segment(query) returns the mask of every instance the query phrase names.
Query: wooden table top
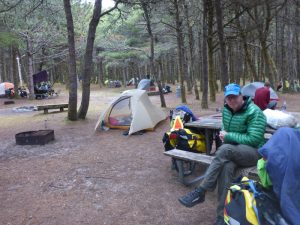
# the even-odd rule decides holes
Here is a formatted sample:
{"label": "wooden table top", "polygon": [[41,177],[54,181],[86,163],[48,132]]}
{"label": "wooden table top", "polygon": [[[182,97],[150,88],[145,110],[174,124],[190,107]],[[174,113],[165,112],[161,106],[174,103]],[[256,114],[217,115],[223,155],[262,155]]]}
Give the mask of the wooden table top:
{"label": "wooden table top", "polygon": [[[198,128],[218,129],[221,129],[222,125],[222,119],[220,118],[202,118],[202,119],[195,121],[187,123],[184,125],[185,127]],[[265,132],[268,133],[272,134],[275,133],[276,130],[272,128],[269,126],[267,126]]]}
{"label": "wooden table top", "polygon": [[222,125],[222,120],[219,118],[202,118],[202,119],[195,121],[187,123],[184,125],[185,127],[202,128],[217,129],[221,129]]}

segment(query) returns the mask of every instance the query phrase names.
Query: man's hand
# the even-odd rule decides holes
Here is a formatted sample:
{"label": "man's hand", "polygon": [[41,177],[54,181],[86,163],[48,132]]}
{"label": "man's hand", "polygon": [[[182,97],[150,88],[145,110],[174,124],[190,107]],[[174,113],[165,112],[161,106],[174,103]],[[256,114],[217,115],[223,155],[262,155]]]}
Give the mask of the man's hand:
{"label": "man's hand", "polygon": [[221,132],[220,130],[219,138],[220,138],[222,142],[224,142],[224,138],[227,133],[226,131],[222,130]]}

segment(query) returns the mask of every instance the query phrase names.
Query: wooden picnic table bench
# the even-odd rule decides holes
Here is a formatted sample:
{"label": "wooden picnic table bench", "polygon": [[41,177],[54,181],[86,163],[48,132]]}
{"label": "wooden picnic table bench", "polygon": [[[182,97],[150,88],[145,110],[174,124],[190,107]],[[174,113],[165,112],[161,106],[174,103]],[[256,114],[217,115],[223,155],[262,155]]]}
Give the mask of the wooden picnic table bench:
{"label": "wooden picnic table bench", "polygon": [[64,111],[64,108],[68,108],[68,103],[63,103],[65,104],[59,104],[43,105],[37,106],[37,108],[40,112],[40,110],[44,110],[44,114],[47,114],[49,109],[59,109],[61,113],[62,112]]}
{"label": "wooden picnic table bench", "polygon": [[[164,152],[165,155],[172,157],[172,169],[177,170],[180,182],[185,185],[188,186],[200,181],[205,177],[205,172],[199,176],[196,177],[192,179],[188,178],[189,175],[192,175],[195,169],[195,164],[198,163],[208,166],[210,165],[212,161],[215,156],[198,153],[189,152],[182,150],[176,149],[175,149],[168,151]],[[254,167],[246,167],[242,168],[242,167],[238,168],[235,174],[235,176],[237,176],[242,175],[252,179],[257,180],[259,179],[257,173],[256,166],[252,166]]]}

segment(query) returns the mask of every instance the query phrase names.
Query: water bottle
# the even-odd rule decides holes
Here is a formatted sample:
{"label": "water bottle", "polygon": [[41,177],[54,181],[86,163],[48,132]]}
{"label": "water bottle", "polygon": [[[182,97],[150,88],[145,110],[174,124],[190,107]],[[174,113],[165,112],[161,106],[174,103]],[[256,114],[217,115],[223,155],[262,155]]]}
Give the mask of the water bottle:
{"label": "water bottle", "polygon": [[281,111],[285,111],[287,108],[286,100],[284,100],[283,104],[281,109],[283,110]]}
{"label": "water bottle", "polygon": [[170,110],[169,118],[170,122],[172,121],[173,117],[173,110]]}
{"label": "water bottle", "polygon": [[176,98],[180,98],[181,96],[181,88],[182,87],[178,86],[176,88]]}

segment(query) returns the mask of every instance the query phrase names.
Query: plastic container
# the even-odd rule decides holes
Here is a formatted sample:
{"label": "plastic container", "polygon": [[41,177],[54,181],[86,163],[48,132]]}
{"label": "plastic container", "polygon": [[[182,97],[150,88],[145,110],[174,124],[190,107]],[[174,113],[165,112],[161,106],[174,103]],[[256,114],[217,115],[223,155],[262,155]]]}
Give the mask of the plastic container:
{"label": "plastic container", "polygon": [[178,86],[176,88],[176,98],[181,98],[181,88],[182,87]]}
{"label": "plastic container", "polygon": [[287,107],[287,104],[285,99],[281,108],[282,111],[286,111]]}

